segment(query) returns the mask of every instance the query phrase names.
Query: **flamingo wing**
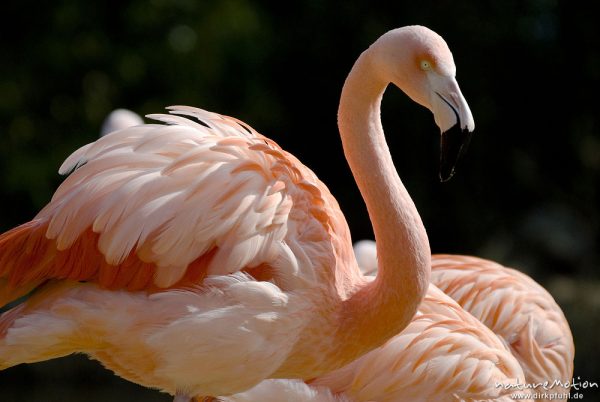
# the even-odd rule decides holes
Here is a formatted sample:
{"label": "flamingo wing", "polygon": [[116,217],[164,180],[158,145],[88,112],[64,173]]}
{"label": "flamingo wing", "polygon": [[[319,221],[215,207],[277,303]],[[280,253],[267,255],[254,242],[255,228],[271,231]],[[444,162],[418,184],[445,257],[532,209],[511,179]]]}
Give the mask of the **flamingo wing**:
{"label": "flamingo wing", "polygon": [[[32,220],[0,236],[0,302],[6,303],[49,279],[65,279],[96,282],[108,289],[153,290],[200,282],[208,275],[224,275],[244,270],[257,278],[285,278],[285,285],[293,287],[296,281],[315,281],[313,267],[320,263],[327,264],[331,243],[327,242],[332,216],[345,228],[345,222],[326,188],[311,171],[273,142],[238,120],[190,107],[171,107],[169,113],[148,116],[165,124],[148,124],[121,130],[77,150],[61,165],[60,174],[71,173],[58,189],[49,204]],[[311,255],[312,250],[324,261]]]}

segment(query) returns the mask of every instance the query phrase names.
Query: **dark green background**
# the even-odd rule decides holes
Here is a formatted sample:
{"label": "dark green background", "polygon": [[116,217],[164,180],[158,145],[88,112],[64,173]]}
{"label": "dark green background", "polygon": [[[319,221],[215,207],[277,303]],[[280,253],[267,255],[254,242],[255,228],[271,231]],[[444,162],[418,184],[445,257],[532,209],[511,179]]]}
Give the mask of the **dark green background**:
{"label": "dark green background", "polygon": [[[585,2],[546,0],[478,1],[344,2],[306,1],[298,3],[239,0],[212,2],[184,0],[100,2],[68,1],[43,2],[23,1],[3,5],[0,44],[0,187],[3,212],[0,217],[0,229],[5,230],[31,219],[48,200],[62,179],[56,172],[63,159],[74,149],[96,138],[102,120],[113,108],[126,107],[142,114],[158,112],[170,104],[187,104],[238,117],[276,141],[312,168],[338,198],[356,240],[372,236],[367,213],[344,160],[336,126],[337,103],[343,81],[357,55],[386,30],[409,24],[423,24],[442,34],[452,49],[457,66],[457,78],[476,120],[476,132],[467,156],[452,182],[441,184],[437,178],[439,137],[430,112],[412,103],[394,87],[384,97],[383,120],[396,165],[425,222],[434,252],[466,253],[486,257],[524,270],[549,289],[563,308],[573,329],[576,345],[575,377],[600,383],[600,320],[599,229],[600,137],[598,123],[600,52],[598,19]],[[81,356],[14,368],[0,373],[1,401],[169,401],[169,397],[125,383]],[[584,391],[585,400],[596,400],[598,392]]]}

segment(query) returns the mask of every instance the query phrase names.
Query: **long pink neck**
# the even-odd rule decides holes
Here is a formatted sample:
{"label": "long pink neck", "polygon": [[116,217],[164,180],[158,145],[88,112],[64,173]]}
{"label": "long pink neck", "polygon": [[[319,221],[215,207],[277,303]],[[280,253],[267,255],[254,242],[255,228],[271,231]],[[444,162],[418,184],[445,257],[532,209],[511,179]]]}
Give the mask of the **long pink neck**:
{"label": "long pink neck", "polygon": [[342,311],[341,326],[337,334],[342,348],[349,347],[344,353],[360,353],[378,346],[407,326],[414,315],[426,291],[429,281],[431,261],[431,254],[425,229],[415,206],[396,171],[384,135],[380,117],[380,107],[383,94],[389,82],[378,74],[373,65],[368,49],[357,60],[343,87],[338,115],[338,122],[345,154],[358,186],[365,201],[376,238],[379,268],[376,279],[364,285],[345,302]]}

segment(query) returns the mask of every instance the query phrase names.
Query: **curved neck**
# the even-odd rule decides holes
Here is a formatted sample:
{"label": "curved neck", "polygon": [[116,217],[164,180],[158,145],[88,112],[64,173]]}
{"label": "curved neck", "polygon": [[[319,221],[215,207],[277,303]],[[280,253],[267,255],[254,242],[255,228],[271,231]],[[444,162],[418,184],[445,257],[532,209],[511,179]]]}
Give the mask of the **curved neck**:
{"label": "curved neck", "polygon": [[429,281],[431,261],[431,254],[425,229],[415,206],[397,173],[386,142],[380,118],[380,107],[383,94],[389,82],[378,74],[368,49],[357,60],[343,87],[338,114],[338,123],[345,155],[366,204],[377,242],[378,272],[376,279],[365,284],[343,303],[341,323],[338,333],[340,344],[346,354],[361,354],[380,345],[406,327],[414,315],[426,291]]}

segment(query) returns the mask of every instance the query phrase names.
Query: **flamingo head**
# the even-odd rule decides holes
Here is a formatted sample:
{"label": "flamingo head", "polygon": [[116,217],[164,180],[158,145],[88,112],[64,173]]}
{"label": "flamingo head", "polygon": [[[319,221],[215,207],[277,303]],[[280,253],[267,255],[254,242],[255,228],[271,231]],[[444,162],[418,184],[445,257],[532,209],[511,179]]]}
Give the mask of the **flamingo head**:
{"label": "flamingo head", "polygon": [[475,125],[472,114],[455,78],[456,70],[452,54],[443,38],[426,27],[418,26],[410,26],[393,30],[383,35],[373,46],[378,48],[376,62],[379,64],[377,70],[383,72],[387,79],[404,91],[410,98],[432,111],[435,121],[441,132],[440,180],[447,181],[453,176],[456,163],[467,149]]}

